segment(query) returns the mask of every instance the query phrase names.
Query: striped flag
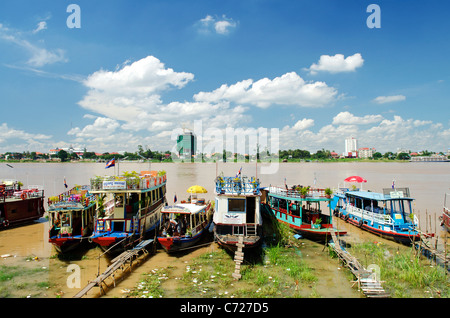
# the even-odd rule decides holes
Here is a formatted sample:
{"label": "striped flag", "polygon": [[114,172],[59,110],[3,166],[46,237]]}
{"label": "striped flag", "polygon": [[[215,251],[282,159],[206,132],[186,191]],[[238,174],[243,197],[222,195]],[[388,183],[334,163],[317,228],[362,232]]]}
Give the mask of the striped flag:
{"label": "striped flag", "polygon": [[115,165],[115,158],[107,162],[105,169],[107,169],[111,167],[114,167]]}
{"label": "striped flag", "polygon": [[69,188],[68,187],[66,180],[66,177],[64,177],[64,184],[65,188]]}
{"label": "striped flag", "polygon": [[236,175],[236,178],[241,175],[242,167],[241,167]]}
{"label": "striped flag", "polygon": [[175,193],[174,199],[174,203],[178,202],[177,201],[177,197]]}

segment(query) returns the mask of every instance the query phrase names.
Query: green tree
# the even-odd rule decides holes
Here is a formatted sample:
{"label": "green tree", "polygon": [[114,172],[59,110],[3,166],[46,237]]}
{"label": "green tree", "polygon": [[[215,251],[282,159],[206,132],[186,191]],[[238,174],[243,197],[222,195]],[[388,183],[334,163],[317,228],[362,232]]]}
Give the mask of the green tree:
{"label": "green tree", "polygon": [[376,152],[372,155],[373,159],[377,160],[383,157],[383,156],[380,152]]}
{"label": "green tree", "polygon": [[396,158],[398,160],[408,160],[410,159],[410,155],[407,153],[401,152],[403,153],[399,153]]}
{"label": "green tree", "polygon": [[68,156],[69,157],[68,153],[64,150],[60,150],[57,155],[57,157],[61,159],[61,162],[63,162],[67,161]]}

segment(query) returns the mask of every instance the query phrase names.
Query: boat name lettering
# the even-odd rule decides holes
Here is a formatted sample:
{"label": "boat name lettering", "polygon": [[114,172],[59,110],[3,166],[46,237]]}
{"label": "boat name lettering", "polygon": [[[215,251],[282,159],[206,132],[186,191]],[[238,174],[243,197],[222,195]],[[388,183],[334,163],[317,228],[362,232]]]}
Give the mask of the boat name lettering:
{"label": "boat name lettering", "polygon": [[127,188],[126,183],[126,181],[103,181],[103,189],[125,189]]}

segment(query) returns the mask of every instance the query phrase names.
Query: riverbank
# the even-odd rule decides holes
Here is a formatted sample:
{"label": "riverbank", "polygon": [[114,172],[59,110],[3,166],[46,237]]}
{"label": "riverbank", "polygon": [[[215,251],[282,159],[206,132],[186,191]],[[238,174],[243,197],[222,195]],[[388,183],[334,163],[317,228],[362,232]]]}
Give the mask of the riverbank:
{"label": "riverbank", "polygon": [[[197,256],[190,261],[184,261],[182,265],[156,266],[141,274],[142,278],[132,288],[124,290],[121,297],[130,298],[265,298],[360,298],[364,296],[352,282],[355,278],[328,249],[321,245],[305,239],[298,240],[293,237],[293,231],[281,224],[277,235],[266,234],[266,245],[257,253],[247,258],[241,268],[242,279],[237,281],[231,277],[234,267],[233,257],[224,250],[215,246]],[[386,243],[381,240],[364,242],[353,243],[349,250],[357,256],[366,267],[370,264],[377,264],[381,270],[381,279],[392,298],[448,298],[450,294],[448,274],[442,267],[432,265],[428,259],[415,253],[415,248]]]}

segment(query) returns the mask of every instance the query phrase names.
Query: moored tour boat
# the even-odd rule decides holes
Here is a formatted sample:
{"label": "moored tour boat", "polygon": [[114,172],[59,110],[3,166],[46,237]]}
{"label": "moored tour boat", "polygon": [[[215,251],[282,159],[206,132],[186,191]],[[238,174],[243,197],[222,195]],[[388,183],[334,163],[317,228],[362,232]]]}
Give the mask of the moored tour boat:
{"label": "moored tour boat", "polygon": [[91,179],[91,193],[97,195],[96,217],[94,231],[91,240],[97,244],[106,252],[113,254],[130,248],[140,240],[151,234],[158,229],[160,222],[160,212],[166,200],[165,196],[166,192],[166,175],[164,171],[142,171],[139,176],[136,172],[126,173],[120,176],[106,177],[96,177]]}
{"label": "moored tour boat", "polygon": [[93,234],[96,201],[95,197],[89,193],[89,186],[76,186],[70,190],[60,194],[59,196],[51,197],[48,200],[48,213],[50,226],[49,235],[49,241],[59,253],[65,253],[79,246],[83,241],[88,239]]}
{"label": "moored tour boat", "polygon": [[217,177],[215,181],[215,192],[216,198],[215,211],[213,219],[214,225],[214,235],[217,242],[222,246],[231,250],[236,250],[240,239],[242,240],[243,248],[247,249],[255,247],[261,243],[262,233],[262,217],[260,208],[261,194],[260,183],[258,179],[241,176],[240,173],[235,177]]}
{"label": "moored tour boat", "polygon": [[162,225],[162,229],[157,239],[160,244],[166,252],[171,253],[183,250],[192,247],[207,233],[212,221],[213,210],[212,207],[211,202],[205,202],[205,199],[190,198],[188,202],[182,201],[181,203],[163,207],[161,211],[161,216],[163,220]]}
{"label": "moored tour boat", "polygon": [[[279,187],[271,186],[263,191],[265,199],[263,203],[278,221],[286,224],[304,237],[308,239],[320,242],[325,242],[331,238],[331,231],[333,231],[338,235],[344,235],[347,231],[339,230],[333,227],[331,205],[330,207],[331,198],[325,194],[325,189],[312,189],[309,187],[296,187],[290,189]],[[328,213],[324,212],[328,210]]]}
{"label": "moored tour boat", "polygon": [[408,245],[421,239],[418,229],[418,217],[412,213],[411,204],[414,199],[410,197],[409,188],[397,188],[395,189],[383,189],[383,193],[378,193],[367,191],[350,191],[346,189],[335,193],[332,203],[332,208],[335,214],[351,224],[359,227],[374,234]]}
{"label": "moored tour boat", "polygon": [[0,228],[17,225],[34,221],[42,217],[45,211],[44,206],[44,190],[37,186],[28,186],[28,189],[22,189],[20,181],[14,180],[5,180],[0,183]]}

